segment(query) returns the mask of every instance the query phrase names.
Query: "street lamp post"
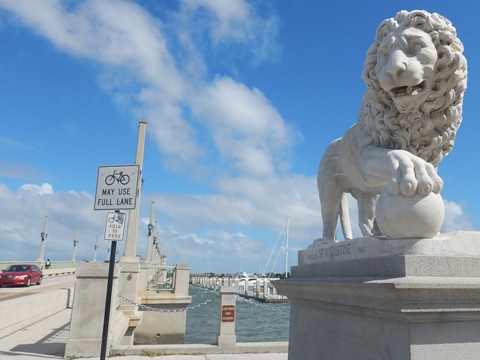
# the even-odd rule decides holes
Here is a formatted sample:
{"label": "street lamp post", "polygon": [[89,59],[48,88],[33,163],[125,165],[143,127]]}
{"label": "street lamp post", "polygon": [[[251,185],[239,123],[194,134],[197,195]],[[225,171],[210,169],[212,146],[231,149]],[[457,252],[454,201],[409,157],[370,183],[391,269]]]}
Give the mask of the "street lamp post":
{"label": "street lamp post", "polygon": [[74,264],[76,261],[76,253],[78,242],[78,228],[76,228],[75,233],[75,238],[73,242],[73,247],[72,260],[71,260]]}
{"label": "street lamp post", "polygon": [[96,240],[94,248],[94,253],[93,262],[96,262],[97,261],[97,257],[98,243],[98,236],[96,236]]}
{"label": "street lamp post", "polygon": [[[135,209],[131,209],[129,214],[127,231],[124,254],[120,261],[121,265],[121,270],[119,278],[119,285],[122,290],[122,294],[126,297],[133,300],[137,300],[138,296],[138,287],[140,268],[139,260],[136,253],[137,233],[138,229],[139,211],[139,205]],[[146,128],[147,122],[144,120],[139,120],[139,127],[135,160],[135,164],[139,166],[140,177],[143,178],[143,164],[145,140]],[[138,310],[137,305],[124,301],[120,301],[120,309],[124,311],[130,318],[129,327],[136,328],[141,321],[142,315]],[[134,331],[125,336],[122,340],[122,344],[126,344],[133,345],[133,337]],[[137,190],[137,204],[140,204],[141,188],[142,181],[139,180]]]}
{"label": "street lamp post", "polygon": [[41,243],[39,255],[38,260],[41,264],[43,267],[44,259],[45,241],[48,235],[47,233],[48,217],[49,216],[45,216],[44,224],[43,228],[43,232],[41,232]]}
{"label": "street lamp post", "polygon": [[[121,262],[125,262],[138,263],[138,259],[136,256],[136,249],[139,214],[139,205],[135,209],[131,209],[128,219],[127,236],[126,236],[124,257],[122,257]],[[147,122],[144,120],[139,120],[139,130],[138,134],[135,164],[139,166],[141,180],[143,175],[143,166],[144,152],[146,128]],[[137,200],[140,204],[141,188],[142,181],[139,181],[137,191]]]}
{"label": "street lamp post", "polygon": [[161,255],[159,238],[158,227],[158,221],[155,221],[154,232],[154,238],[157,248],[158,246],[158,251],[159,255]]}
{"label": "street lamp post", "polygon": [[145,262],[148,263],[151,261],[152,243],[152,235],[154,228],[153,224],[152,224],[154,220],[154,206],[155,202],[153,201],[151,202],[150,211],[150,218],[149,223],[147,226],[148,230],[147,245],[146,251]]}
{"label": "street lamp post", "polygon": [[158,246],[158,231],[157,226],[158,228],[158,223],[159,222],[155,221],[155,226],[153,232],[153,240],[154,248],[155,250]]}

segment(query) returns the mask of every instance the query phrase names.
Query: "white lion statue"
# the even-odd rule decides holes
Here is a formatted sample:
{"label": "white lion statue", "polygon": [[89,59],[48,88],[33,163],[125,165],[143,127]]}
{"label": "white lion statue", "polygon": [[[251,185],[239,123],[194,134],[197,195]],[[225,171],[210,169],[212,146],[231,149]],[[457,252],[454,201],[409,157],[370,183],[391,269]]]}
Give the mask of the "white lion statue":
{"label": "white lion statue", "polygon": [[461,124],[463,96],[467,81],[467,62],[462,54],[463,47],[451,22],[439,14],[417,10],[411,12],[401,11],[393,18],[384,20],[378,27],[375,40],[367,53],[363,77],[367,87],[357,121],[343,136],[329,145],[320,163],[317,180],[323,220],[323,239],[334,239],[338,220],[341,219],[345,238],[352,238],[346,205],[346,193],[350,193],[358,202],[359,224],[363,236],[381,235],[375,221],[375,206],[379,195],[386,187],[391,194],[400,194],[409,197],[415,194],[427,195],[432,192],[439,193],[444,185],[437,173],[437,167],[443,158],[452,150],[457,130]]}

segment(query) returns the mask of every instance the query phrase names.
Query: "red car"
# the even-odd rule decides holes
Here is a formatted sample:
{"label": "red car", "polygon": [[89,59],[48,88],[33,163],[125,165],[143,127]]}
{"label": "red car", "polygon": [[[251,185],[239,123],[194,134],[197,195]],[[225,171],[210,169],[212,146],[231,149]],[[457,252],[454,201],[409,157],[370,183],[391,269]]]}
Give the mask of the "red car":
{"label": "red car", "polygon": [[4,285],[23,285],[28,287],[33,283],[40,285],[42,281],[43,276],[43,272],[37,265],[29,264],[14,264],[16,265],[11,265],[0,273],[0,287]]}

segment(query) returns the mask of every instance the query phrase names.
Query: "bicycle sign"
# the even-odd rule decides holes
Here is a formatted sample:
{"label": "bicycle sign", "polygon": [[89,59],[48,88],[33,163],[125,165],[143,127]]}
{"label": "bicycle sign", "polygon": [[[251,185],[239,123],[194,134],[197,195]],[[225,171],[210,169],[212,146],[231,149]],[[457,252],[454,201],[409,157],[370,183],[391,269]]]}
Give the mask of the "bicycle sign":
{"label": "bicycle sign", "polygon": [[[124,214],[116,213],[109,213],[109,217],[107,219],[108,223],[112,224],[117,223],[121,226],[124,222]],[[110,215],[111,214],[113,215]]]}
{"label": "bicycle sign", "polygon": [[105,184],[110,186],[114,184],[115,182],[119,183],[123,185],[127,185],[129,183],[130,179],[129,175],[126,174],[125,175],[123,171],[116,172],[118,171],[114,170],[113,174],[106,176],[105,180]]}
{"label": "bicycle sign", "polygon": [[136,205],[137,191],[139,172],[139,165],[119,165],[117,166],[99,166],[98,171],[96,192],[94,210],[124,210],[135,209]]}
{"label": "bicycle sign", "polygon": [[119,241],[123,240],[124,234],[126,215],[125,213],[115,212],[108,212],[106,222],[104,239],[106,240]]}

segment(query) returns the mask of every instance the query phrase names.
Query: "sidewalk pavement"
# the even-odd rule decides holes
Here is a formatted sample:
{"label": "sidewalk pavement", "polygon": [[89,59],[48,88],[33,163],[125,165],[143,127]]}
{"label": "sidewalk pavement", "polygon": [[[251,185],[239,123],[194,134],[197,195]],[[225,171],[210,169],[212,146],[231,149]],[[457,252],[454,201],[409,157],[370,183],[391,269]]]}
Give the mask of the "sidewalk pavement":
{"label": "sidewalk pavement", "polygon": [[[6,337],[0,339],[0,359],[30,360],[49,359],[63,359],[65,349],[65,345],[68,338],[71,313],[71,309],[66,309],[39,322],[16,332]],[[261,354],[219,354],[197,355],[170,355],[150,357],[148,356],[117,356],[111,357],[108,359],[123,360],[287,360],[289,354],[285,353],[263,353]],[[90,360],[98,360],[99,358],[87,358]],[[75,358],[75,360],[82,360],[82,358]]]}

